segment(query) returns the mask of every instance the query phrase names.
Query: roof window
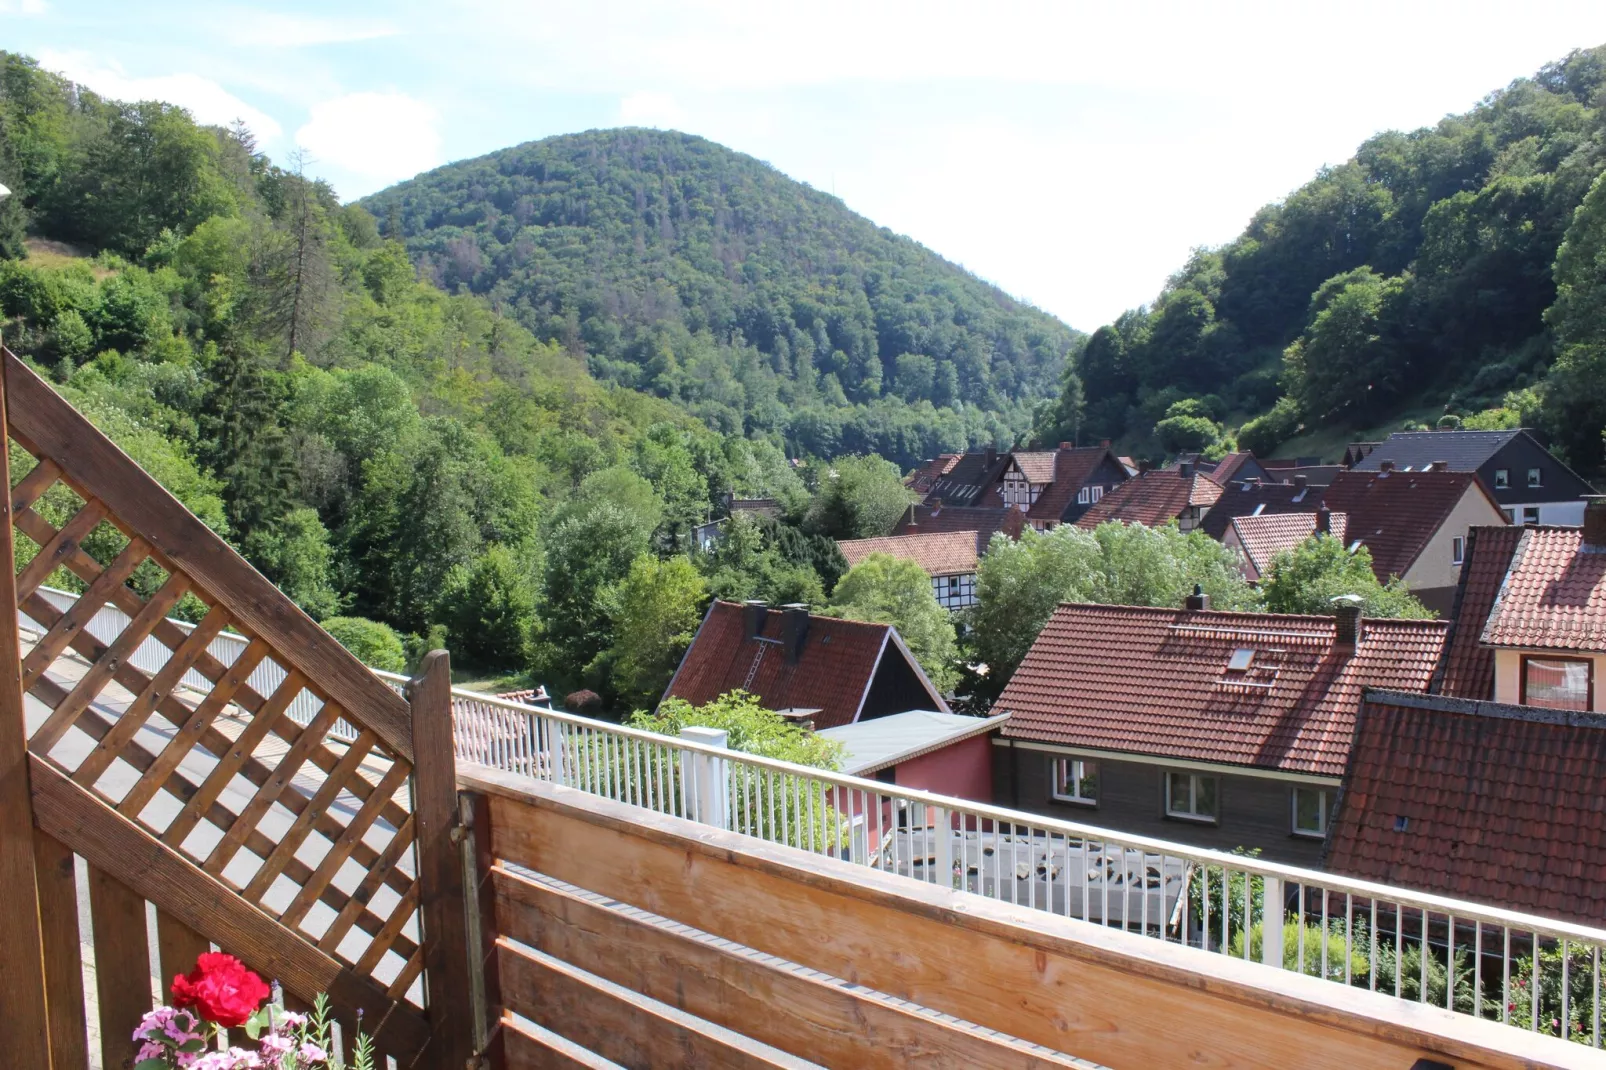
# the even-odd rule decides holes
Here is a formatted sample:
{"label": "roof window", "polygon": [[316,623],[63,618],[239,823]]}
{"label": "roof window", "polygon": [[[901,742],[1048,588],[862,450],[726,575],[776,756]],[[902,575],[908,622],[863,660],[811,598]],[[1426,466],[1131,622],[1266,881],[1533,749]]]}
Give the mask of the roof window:
{"label": "roof window", "polygon": [[1247,672],[1253,660],[1255,652],[1253,648],[1237,648],[1232,652],[1227,668],[1229,672]]}
{"label": "roof window", "polygon": [[1265,503],[1257,503],[1250,516],[1260,516],[1264,511],[1265,507]]}

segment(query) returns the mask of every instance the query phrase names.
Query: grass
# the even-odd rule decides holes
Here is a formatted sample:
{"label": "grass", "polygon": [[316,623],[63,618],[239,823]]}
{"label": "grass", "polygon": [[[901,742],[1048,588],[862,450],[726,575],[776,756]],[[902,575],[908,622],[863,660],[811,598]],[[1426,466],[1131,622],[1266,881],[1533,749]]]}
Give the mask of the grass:
{"label": "grass", "polygon": [[1443,405],[1429,405],[1400,409],[1389,418],[1374,425],[1359,428],[1349,423],[1334,424],[1288,440],[1279,445],[1271,455],[1273,459],[1316,456],[1326,463],[1336,463],[1341,460],[1348,443],[1360,441],[1380,441],[1409,422],[1417,422],[1432,427],[1443,413]]}
{"label": "grass", "polygon": [[40,267],[59,270],[76,263],[83,263],[89,266],[97,280],[112,276],[116,272],[96,262],[81,250],[64,242],[30,236],[24,243],[30,261]]}

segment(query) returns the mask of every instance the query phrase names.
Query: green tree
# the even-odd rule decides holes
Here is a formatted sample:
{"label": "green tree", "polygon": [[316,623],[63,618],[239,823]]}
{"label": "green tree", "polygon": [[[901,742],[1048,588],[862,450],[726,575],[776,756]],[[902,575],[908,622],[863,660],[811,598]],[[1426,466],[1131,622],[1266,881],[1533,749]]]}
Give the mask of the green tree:
{"label": "green tree", "polygon": [[701,706],[694,706],[680,698],[667,698],[654,712],[638,711],[626,722],[630,727],[678,738],[681,728],[693,726],[721,729],[728,733],[727,746],[735,751],[832,771],[839,769],[843,750],[841,744],[787,721],[774,712],[763,707],[756,696],[737,690],[725,694]]}
{"label": "green tree", "polygon": [[1123,605],[1180,607],[1197,583],[1219,609],[1258,609],[1258,597],[1242,578],[1235,553],[1196,530],[1183,535],[1174,523],[1155,528],[1111,522],[1090,531],[1064,524],[1044,534],[1028,528],[1017,542],[996,534],[978,568],[976,605],[972,610],[971,642],[978,658],[989,666],[983,690],[1000,692],[1061,600]]}
{"label": "green tree", "polygon": [[333,581],[333,552],[327,532],[316,511],[306,506],[290,510],[274,527],[270,535],[257,539],[257,550],[264,573],[301,608],[315,619],[323,619],[339,612],[342,601]]}
{"label": "green tree", "polygon": [[913,500],[912,494],[903,486],[901,472],[894,464],[878,456],[848,456],[832,461],[830,473],[824,478],[805,519],[805,527],[812,532],[838,538],[856,538],[880,536],[888,533]]}
{"label": "green tree", "polygon": [[704,578],[686,558],[677,556],[661,561],[650,555],[637,556],[623,580],[608,595],[608,609],[613,629],[612,679],[623,702],[636,707],[651,706],[667,685],[697,629],[708,597]]}
{"label": "green tree", "polygon": [[627,576],[633,561],[647,551],[652,530],[640,517],[609,502],[598,502],[583,513],[572,513],[559,519],[546,535],[546,558],[537,621],[533,633],[533,662],[536,675],[564,686],[607,672],[607,653],[614,645],[613,624],[608,612],[607,593]]}
{"label": "green tree", "polygon": [[394,673],[404,673],[407,668],[406,651],[401,637],[391,628],[383,623],[359,617],[333,617],[322,621],[322,628],[367,666]]}
{"label": "green tree", "polygon": [[826,613],[839,617],[894,625],[939,692],[950,692],[958,679],[955,629],[949,612],[937,602],[929,575],[916,562],[875,552],[848,571],[839,582]]}
{"label": "green tree", "polygon": [[437,620],[446,626],[453,651],[467,665],[490,670],[509,670],[523,665],[535,616],[537,577],[523,555],[502,544],[492,544],[467,567],[457,566],[447,578],[447,590],[442,598]]}
{"label": "green tree", "polygon": [[1606,173],[1596,179],[1573,216],[1557,255],[1554,269],[1557,292],[1555,302],[1545,317],[1555,335],[1558,355],[1545,386],[1544,422],[1569,460],[1580,469],[1593,473],[1601,470],[1606,459],[1602,436],[1606,423]]}
{"label": "green tree", "polygon": [[1362,545],[1351,553],[1340,539],[1328,534],[1318,534],[1304,541],[1296,549],[1277,554],[1260,583],[1266,606],[1270,612],[1319,615],[1332,613],[1332,599],[1349,594],[1363,599],[1363,614],[1368,617],[1421,619],[1435,616],[1411,595],[1402,580],[1394,576],[1384,585],[1374,575],[1370,551]]}
{"label": "green tree", "polygon": [[1153,434],[1164,450],[1170,454],[1207,451],[1218,444],[1222,437],[1222,426],[1210,418],[1208,410],[1198,399],[1186,399],[1171,404],[1166,410],[1165,417],[1154,425]]}
{"label": "green tree", "polygon": [[1396,399],[1406,384],[1409,369],[1401,338],[1409,281],[1403,277],[1386,278],[1364,267],[1327,280],[1312,298],[1312,320],[1303,334],[1284,354],[1284,385],[1308,418],[1327,419],[1346,410],[1368,416]]}

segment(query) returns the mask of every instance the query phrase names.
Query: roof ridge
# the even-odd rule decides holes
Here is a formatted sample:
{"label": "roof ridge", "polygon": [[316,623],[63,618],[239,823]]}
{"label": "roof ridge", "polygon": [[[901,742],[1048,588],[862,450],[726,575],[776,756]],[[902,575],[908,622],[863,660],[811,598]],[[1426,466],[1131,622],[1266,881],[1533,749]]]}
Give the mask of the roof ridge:
{"label": "roof ridge", "polygon": [[[1254,610],[1233,610],[1225,609],[1191,610],[1180,607],[1158,606],[1138,606],[1114,603],[1080,602],[1065,600],[1059,602],[1057,608],[1085,609],[1105,611],[1120,611],[1158,615],[1167,614],[1194,617],[1227,617],[1271,619],[1282,621],[1319,622],[1331,623],[1336,619],[1331,615],[1313,614],[1293,614]],[[1367,626],[1392,625],[1410,625],[1447,626],[1448,622],[1441,619],[1414,618],[1364,617]]]}

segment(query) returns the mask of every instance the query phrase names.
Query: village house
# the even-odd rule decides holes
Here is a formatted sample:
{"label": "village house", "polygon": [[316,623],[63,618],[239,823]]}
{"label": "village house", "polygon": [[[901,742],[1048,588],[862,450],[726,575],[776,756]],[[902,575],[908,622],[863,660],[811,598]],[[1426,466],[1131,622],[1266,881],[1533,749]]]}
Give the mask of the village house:
{"label": "village house", "polygon": [[1510,525],[1474,526],[1468,533],[1463,566],[1454,603],[1448,616],[1449,630],[1444,653],[1430,689],[1432,693],[1453,697],[1486,701],[1494,699],[1494,650],[1483,643],[1483,630],[1503,586],[1519,541],[1530,528]]}
{"label": "village house", "polygon": [[974,605],[976,600],[976,578],[979,556],[985,547],[981,532],[955,531],[848,540],[838,540],[837,544],[851,569],[873,554],[880,553],[915,562],[930,576],[934,595],[944,608],[955,611]]}
{"label": "village house", "polygon": [[1222,540],[1222,544],[1239,552],[1241,569],[1247,582],[1258,584],[1278,555],[1295,549],[1310,538],[1320,534],[1328,534],[1342,541],[1346,538],[1348,517],[1343,513],[1334,513],[1322,508],[1314,512],[1260,514],[1233,518]]}
{"label": "village house", "polygon": [[[1076,520],[1112,488],[1128,479],[1128,470],[1110,450],[1108,441],[1096,447],[1076,447],[1064,441],[1054,450],[999,452],[992,448],[960,455],[944,455],[915,470],[904,482],[914,490],[925,488],[924,499],[900,527],[900,533],[912,525],[923,530],[958,530],[957,523],[971,523],[977,531],[1009,530],[1015,522],[1006,513],[1019,513],[1029,525],[1041,531]],[[957,509],[974,511],[970,513],[950,513],[946,521],[938,520],[943,512]]]}
{"label": "village house", "polygon": [[1601,823],[1600,771],[1606,767],[1606,716],[1595,713],[1369,690],[1357,721],[1325,862],[1333,872],[1593,925],[1606,922],[1606,826]]}
{"label": "village house", "polygon": [[1147,471],[1129,479],[1107,492],[1076,521],[1077,526],[1090,529],[1111,520],[1154,527],[1173,521],[1185,532],[1195,529],[1204,515],[1221,496],[1223,487],[1208,476],[1200,473],[1191,462],[1182,462],[1173,468]]}
{"label": "village house", "polygon": [[1211,611],[1206,596],[1196,595],[1181,609],[1075,604],[1059,605],[993,708],[1010,716],[995,742],[995,784],[1001,805],[1124,831],[1222,849],[1259,848],[1267,859],[1303,864],[1318,862],[1365,685],[1424,691],[1442,651],[1446,625],[1437,621],[1361,619],[1358,606],[1341,604],[1332,618]]}
{"label": "village house", "polygon": [[1442,615],[1450,613],[1459,581],[1469,529],[1479,525],[1498,525],[1506,521],[1503,512],[1477,474],[1449,471],[1438,463],[1424,470],[1405,472],[1385,462],[1379,471],[1346,471],[1322,492],[1321,504],[1336,514],[1347,514],[1346,538],[1351,549],[1364,545],[1370,553],[1374,572],[1381,583],[1398,576],[1421,603]]}
{"label": "village house", "polygon": [[717,600],[713,602],[663,696],[701,706],[735,689],[752,693],[765,707],[818,729],[915,710],[950,711],[893,626],[812,615],[804,605],[788,605],[775,610],[756,600],[741,604]]}
{"label": "village house", "polygon": [[1224,541],[1233,520],[1238,517],[1261,516],[1286,513],[1313,513],[1320,502],[1322,488],[1310,485],[1303,477],[1297,476],[1286,482],[1264,482],[1252,480],[1234,480],[1222,484],[1222,492],[1201,519],[1198,527],[1216,541]]}
{"label": "village house", "polygon": [[915,710],[819,730],[818,735],[844,745],[841,773],[979,802],[991,802],[993,795],[990,735],[1007,720],[1007,715],[980,717],[928,710]]}
{"label": "village house", "polygon": [[[1593,493],[1591,486],[1542,446],[1527,429],[1493,431],[1440,431],[1396,432],[1349,464],[1354,471],[1379,472],[1387,465],[1400,472],[1418,472],[1441,462],[1450,472],[1478,474],[1510,522],[1577,526],[1583,522],[1583,497]],[[1366,444],[1356,444],[1350,456],[1361,452]]]}

